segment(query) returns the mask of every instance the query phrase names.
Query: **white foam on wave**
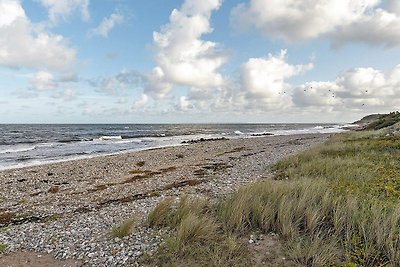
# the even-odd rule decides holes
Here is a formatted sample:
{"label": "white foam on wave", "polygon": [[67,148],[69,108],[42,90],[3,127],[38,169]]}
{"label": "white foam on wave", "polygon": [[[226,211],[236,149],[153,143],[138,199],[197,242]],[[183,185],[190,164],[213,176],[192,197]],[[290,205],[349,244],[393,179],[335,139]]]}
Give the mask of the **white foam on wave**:
{"label": "white foam on wave", "polygon": [[8,145],[6,146],[1,146],[0,149],[0,154],[4,154],[15,153],[24,152],[33,150],[37,148],[37,146],[35,145],[28,146],[24,145]]}
{"label": "white foam on wave", "polygon": [[104,141],[111,140],[122,140],[122,136],[101,136],[98,140]]}
{"label": "white foam on wave", "polygon": [[114,142],[117,144],[121,144],[136,143],[140,143],[143,141],[140,139],[127,139],[122,141],[118,141]]}
{"label": "white foam on wave", "polygon": [[52,147],[56,145],[55,143],[39,143],[35,144],[22,144],[10,145],[6,145],[0,146],[0,154],[5,154],[18,153],[31,151],[37,149],[44,147]]}
{"label": "white foam on wave", "polygon": [[270,132],[276,135],[286,135],[303,134],[307,134],[326,133],[338,133],[346,131],[342,126],[338,125],[334,125],[332,126],[323,127],[321,126],[317,126],[312,128],[308,128],[291,130],[280,130]]}
{"label": "white foam on wave", "polygon": [[340,127],[344,128],[356,128],[360,126],[359,124],[346,124]]}
{"label": "white foam on wave", "polygon": [[324,129],[324,127],[322,126],[317,126],[313,128],[319,130],[321,129]]}
{"label": "white foam on wave", "polygon": [[239,135],[243,135],[244,133],[238,130],[237,130],[233,132],[235,133],[233,134]]}

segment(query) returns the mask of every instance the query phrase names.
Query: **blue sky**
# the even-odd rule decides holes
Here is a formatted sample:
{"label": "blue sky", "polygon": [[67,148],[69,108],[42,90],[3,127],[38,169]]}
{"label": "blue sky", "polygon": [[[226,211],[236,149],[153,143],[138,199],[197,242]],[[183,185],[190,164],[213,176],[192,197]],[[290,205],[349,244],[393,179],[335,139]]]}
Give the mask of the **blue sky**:
{"label": "blue sky", "polygon": [[369,113],[394,111],[400,104],[400,4],[397,0],[323,0],[233,0],[229,1],[213,0],[161,0],[139,1],[117,0],[0,0],[0,119],[0,123],[171,123],[236,122],[349,122]]}

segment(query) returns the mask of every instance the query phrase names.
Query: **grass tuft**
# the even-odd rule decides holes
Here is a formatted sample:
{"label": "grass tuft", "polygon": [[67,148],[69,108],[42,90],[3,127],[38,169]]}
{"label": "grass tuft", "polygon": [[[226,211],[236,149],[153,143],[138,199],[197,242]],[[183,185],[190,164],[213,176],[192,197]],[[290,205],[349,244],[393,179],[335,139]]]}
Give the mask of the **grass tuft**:
{"label": "grass tuft", "polygon": [[6,244],[0,243],[0,254],[5,252],[6,251],[8,246]]}
{"label": "grass tuft", "polygon": [[147,221],[147,222],[150,227],[163,226],[167,226],[170,220],[170,213],[172,206],[174,203],[174,199],[172,198],[167,198],[158,203],[157,206],[148,214]]}
{"label": "grass tuft", "polygon": [[115,237],[122,238],[129,235],[132,231],[134,226],[134,219],[129,219],[127,220],[126,220],[119,225],[112,228],[112,236]]}
{"label": "grass tuft", "polygon": [[177,265],[194,266],[238,266],[250,262],[246,248],[236,236],[228,235],[221,235],[222,231],[222,226],[213,215],[212,205],[206,199],[192,198],[185,196],[175,205],[173,199],[168,198],[159,203],[148,216],[148,224],[153,227],[168,227],[173,230],[174,234],[166,239],[165,243],[160,247],[155,256],[147,258],[147,264],[163,265],[167,263],[172,266]]}

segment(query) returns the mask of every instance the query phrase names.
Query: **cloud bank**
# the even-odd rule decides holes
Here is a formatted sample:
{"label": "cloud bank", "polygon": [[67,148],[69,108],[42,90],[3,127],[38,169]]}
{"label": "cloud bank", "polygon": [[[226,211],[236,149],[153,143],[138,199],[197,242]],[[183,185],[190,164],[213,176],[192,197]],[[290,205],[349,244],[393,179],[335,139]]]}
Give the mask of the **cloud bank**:
{"label": "cloud bank", "polygon": [[241,3],[232,10],[231,19],[233,25],[237,28],[243,30],[254,28],[261,32],[265,36],[269,38],[283,40],[287,42],[297,42],[310,40],[322,37],[331,41],[335,47],[352,42],[360,42],[372,45],[382,45],[390,47],[400,45],[400,4],[395,0],[390,0],[385,10],[382,6],[383,0],[305,0],[301,1],[293,0],[252,0],[248,3]]}
{"label": "cloud bank", "polygon": [[313,107],[330,107],[337,110],[354,109],[354,110],[369,109],[395,109],[399,107],[400,103],[400,65],[398,65],[387,73],[373,68],[356,68],[348,70],[340,75],[333,81],[312,81],[295,88],[293,95],[293,103],[297,106],[302,108]]}

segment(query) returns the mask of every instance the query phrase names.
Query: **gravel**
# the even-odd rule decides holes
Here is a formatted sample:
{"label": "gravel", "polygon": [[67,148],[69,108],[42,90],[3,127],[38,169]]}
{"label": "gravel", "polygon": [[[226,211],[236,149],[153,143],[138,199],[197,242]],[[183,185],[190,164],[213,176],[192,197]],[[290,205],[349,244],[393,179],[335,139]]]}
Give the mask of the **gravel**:
{"label": "gravel", "polygon": [[[180,196],[184,194],[202,195],[213,198],[228,194],[242,185],[269,178],[268,166],[286,156],[306,149],[327,139],[329,135],[323,134],[309,134],[286,136],[267,136],[242,139],[205,141],[182,146],[172,147],[37,166],[0,172],[0,243],[7,245],[6,253],[29,250],[33,252],[51,254],[58,260],[71,259],[79,260],[81,266],[135,266],[142,253],[153,254],[165,235],[164,230],[149,229],[145,225],[146,215],[159,201],[168,196]],[[134,218],[134,229],[131,234],[123,238],[113,238],[110,229],[129,218]],[[257,242],[255,238],[250,237],[249,243]]]}

